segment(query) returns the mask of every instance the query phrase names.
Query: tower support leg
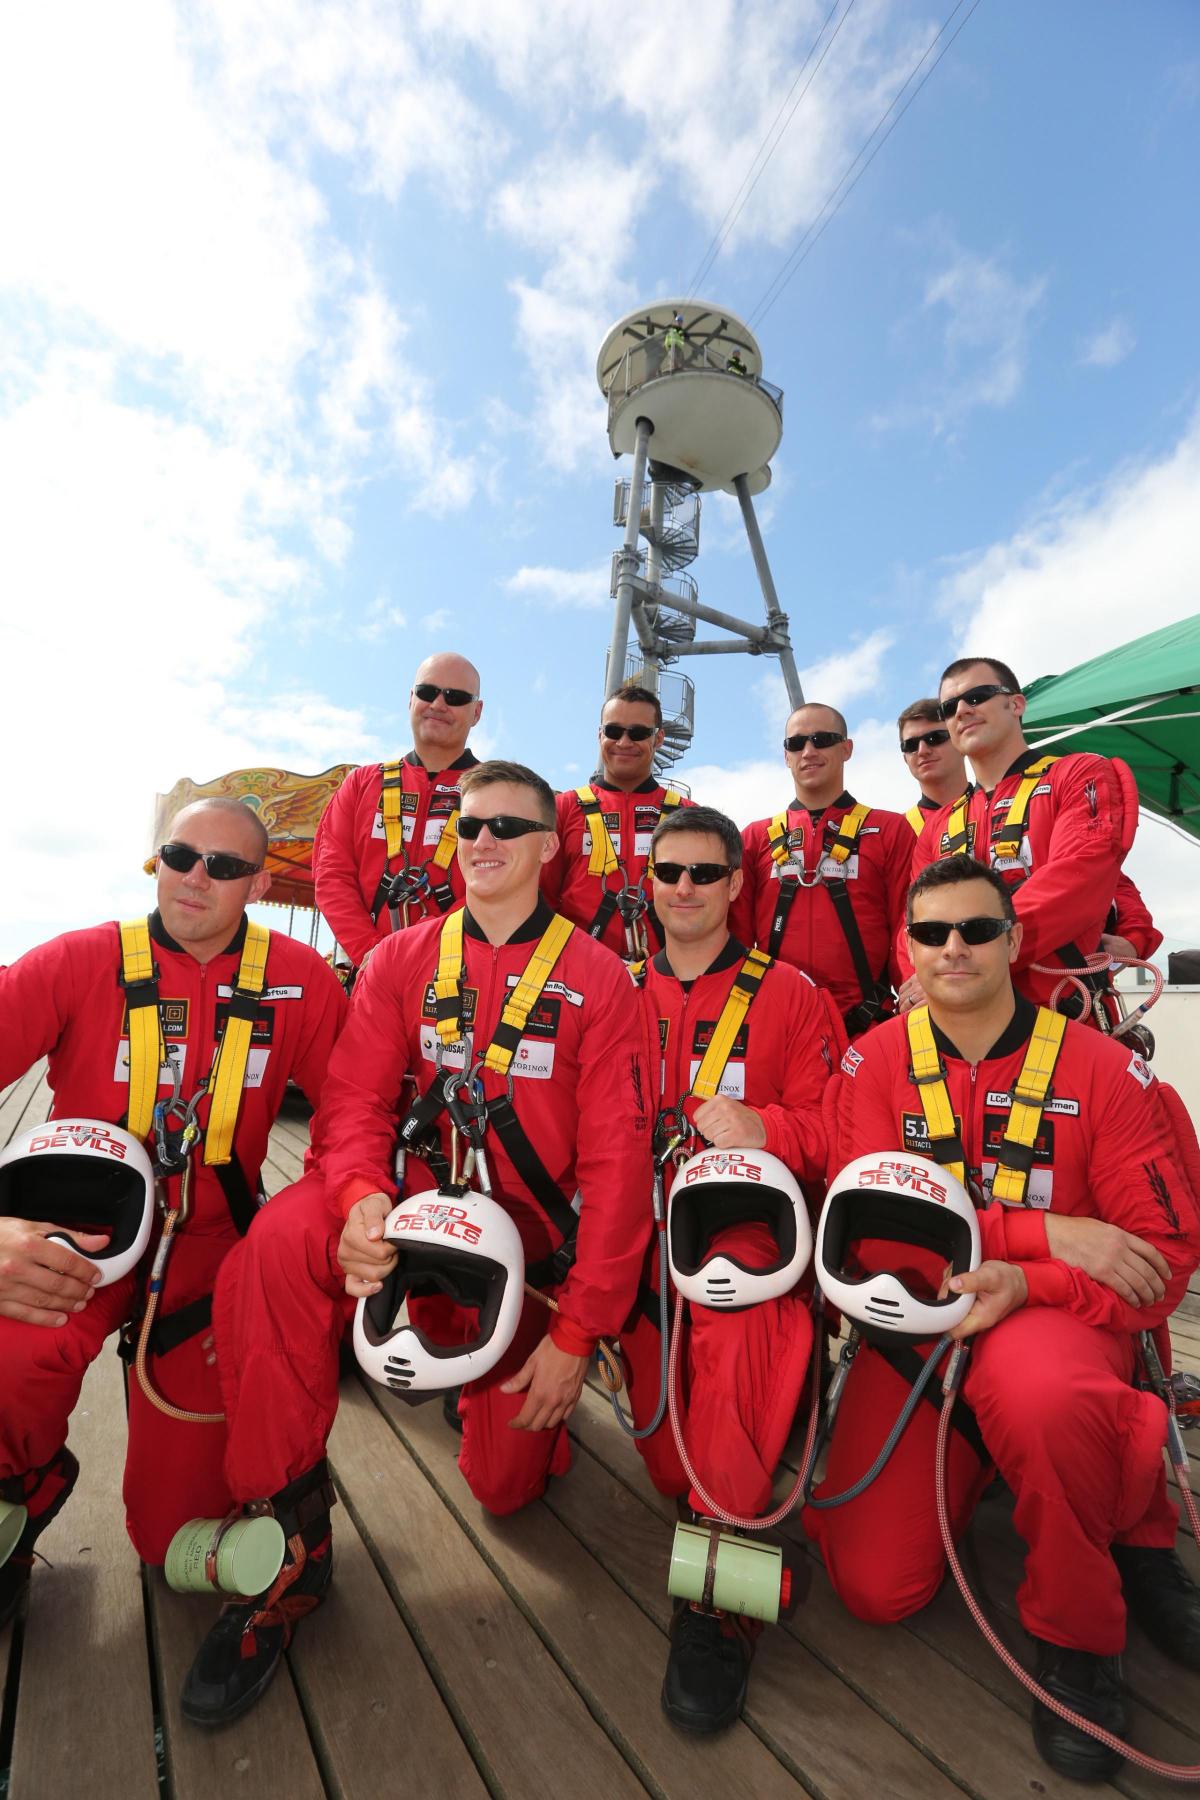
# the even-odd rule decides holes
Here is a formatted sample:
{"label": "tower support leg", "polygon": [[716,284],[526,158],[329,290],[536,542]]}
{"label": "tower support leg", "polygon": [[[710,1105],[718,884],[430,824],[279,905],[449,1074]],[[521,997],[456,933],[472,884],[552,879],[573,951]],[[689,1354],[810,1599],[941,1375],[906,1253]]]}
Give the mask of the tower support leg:
{"label": "tower support leg", "polygon": [[639,568],[637,547],[640,529],[641,505],[652,425],[644,416],[636,420],[636,436],[629,506],[622,549],[618,565],[619,573],[613,628],[608,660],[606,699],[622,685],[625,678],[625,661],[634,594],[633,582]]}
{"label": "tower support leg", "polygon": [[783,640],[783,647],[777,651],[791,709],[795,711],[804,704],[803,692],[788,638],[788,618],[780,606],[753,504],[747,477],[743,474],[735,477],[735,486],[746,532],[763,596],[768,627]]}

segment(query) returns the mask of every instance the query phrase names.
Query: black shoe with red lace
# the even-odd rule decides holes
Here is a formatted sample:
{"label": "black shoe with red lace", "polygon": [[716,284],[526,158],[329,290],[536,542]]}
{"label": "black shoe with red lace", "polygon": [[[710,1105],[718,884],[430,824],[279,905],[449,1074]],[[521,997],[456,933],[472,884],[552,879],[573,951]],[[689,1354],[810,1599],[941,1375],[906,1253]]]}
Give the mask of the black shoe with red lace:
{"label": "black shoe with red lace", "polygon": [[284,1564],[270,1588],[255,1596],[234,1598],[226,1604],[196,1654],[182,1689],[181,1710],[188,1721],[203,1726],[220,1726],[239,1718],[257,1702],[271,1681],[290,1642],[297,1622],[320,1605],[330,1584],[333,1562],[329,1512],[333,1497],[324,1462],[272,1498],[272,1510],[289,1536]]}
{"label": "black shoe with red lace", "polygon": [[78,1479],[79,1463],[65,1445],[44,1466],[0,1482],[0,1497],[15,1505],[24,1505],[28,1510],[28,1519],[11,1554],[0,1568],[0,1631],[16,1614],[29,1585],[34,1559],[34,1546],[38,1538],[66,1503]]}
{"label": "black shoe with red lace", "polygon": [[729,1727],[740,1717],[746,1696],[757,1623],[726,1614],[706,1612],[684,1603],[676,1613],[671,1630],[671,1646],[661,1694],[662,1709],[673,1724],[694,1733],[711,1734]]}

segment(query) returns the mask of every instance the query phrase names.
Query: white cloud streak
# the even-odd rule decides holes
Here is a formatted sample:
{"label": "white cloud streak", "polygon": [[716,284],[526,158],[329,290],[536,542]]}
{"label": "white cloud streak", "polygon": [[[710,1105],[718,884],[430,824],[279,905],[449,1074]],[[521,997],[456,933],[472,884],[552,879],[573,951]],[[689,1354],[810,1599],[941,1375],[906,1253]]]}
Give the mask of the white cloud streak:
{"label": "white cloud streak", "polygon": [[1086,339],[1081,348],[1079,362],[1085,366],[1107,369],[1116,366],[1130,355],[1137,343],[1132,328],[1125,319],[1118,317]]}

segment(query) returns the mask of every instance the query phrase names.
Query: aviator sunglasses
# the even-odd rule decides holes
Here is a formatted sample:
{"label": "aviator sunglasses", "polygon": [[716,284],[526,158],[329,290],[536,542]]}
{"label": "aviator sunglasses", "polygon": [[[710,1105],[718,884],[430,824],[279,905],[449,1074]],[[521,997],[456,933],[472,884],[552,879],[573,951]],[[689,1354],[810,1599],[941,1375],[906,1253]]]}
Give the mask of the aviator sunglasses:
{"label": "aviator sunglasses", "polygon": [[683,863],[667,861],[654,861],[653,876],[667,885],[675,886],[686,872],[694,886],[705,886],[714,884],[730,876],[732,871],[729,865],[709,862]]}
{"label": "aviator sunglasses", "polygon": [[996,696],[1013,694],[1014,690],[1002,684],[992,683],[974,687],[940,702],[939,707],[940,716],[944,721],[954,717],[960,704],[964,703],[975,709]]}
{"label": "aviator sunglasses", "polygon": [[611,742],[617,742],[627,736],[634,743],[644,742],[655,735],[656,728],[645,724],[635,724],[626,726],[611,722],[603,725],[601,734]]}
{"label": "aviator sunglasses", "polygon": [[845,734],[827,730],[820,730],[810,733],[794,733],[783,740],[785,751],[794,752],[802,751],[810,740],[814,748],[820,750],[831,748],[846,741]]}
{"label": "aviator sunglasses", "polygon": [[548,831],[553,828],[543,822],[512,815],[496,815],[489,818],[460,814],[457,826],[458,836],[468,841],[477,840],[486,825],[493,839],[509,840],[540,831]]}
{"label": "aviator sunglasses", "polygon": [[202,862],[210,879],[218,881],[228,881],[249,877],[261,871],[262,865],[253,863],[228,853],[218,851],[203,853],[183,843],[167,842],[159,847],[158,856],[162,863],[173,872],[185,874],[193,868],[197,861]]}
{"label": "aviator sunglasses", "polygon": [[900,746],[902,754],[906,756],[916,753],[921,746],[938,747],[948,742],[950,738],[949,731],[942,729],[935,729],[925,733],[902,739]]}
{"label": "aviator sunglasses", "polygon": [[945,947],[952,932],[957,932],[965,945],[978,946],[997,939],[1011,930],[1012,921],[994,916],[977,916],[954,922],[935,920],[912,921],[907,926],[908,933],[914,941],[926,947]]}
{"label": "aviator sunglasses", "polygon": [[415,685],[412,691],[415,697],[426,703],[432,703],[440,694],[447,704],[453,707],[462,707],[474,701],[478,696],[466,690],[450,687],[441,687],[435,684],[422,682]]}

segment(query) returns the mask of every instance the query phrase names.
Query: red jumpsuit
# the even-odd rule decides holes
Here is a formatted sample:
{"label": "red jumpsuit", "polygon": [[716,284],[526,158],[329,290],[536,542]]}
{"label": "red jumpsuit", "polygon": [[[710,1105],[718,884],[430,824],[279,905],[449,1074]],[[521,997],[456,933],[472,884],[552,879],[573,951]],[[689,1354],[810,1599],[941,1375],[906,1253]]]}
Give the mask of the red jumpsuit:
{"label": "red jumpsuit", "polygon": [[[558,851],[542,872],[542,891],[550,906],[590,933],[606,892],[616,893],[623,884],[619,872],[605,878],[587,873],[592,837],[576,790],[560,792],[556,800]],[[644,880],[652,835],[661,815],[666,789],[649,779],[631,793],[606,786],[598,773],[588,783],[602,806],[606,825],[630,886],[646,885]],[[598,939],[624,957],[627,944],[623,922],[615,907]],[[662,945],[662,934],[652,908],[646,914],[651,952]]]}
{"label": "red jumpsuit", "polygon": [[[1058,1645],[1112,1655],[1124,1644],[1125,1610],[1111,1542],[1172,1546],[1177,1522],[1163,1480],[1166,1410],[1159,1399],[1132,1386],[1137,1332],[1161,1324],[1175,1307],[1200,1256],[1200,1216],[1164,1095],[1147,1066],[1118,1041],[1068,1023],[1036,1144],[1027,1207],[990,1206],[979,1216],[984,1256],[1021,1263],[1028,1282],[1028,1302],[974,1339],[961,1394],[974,1413],[988,1455],[1016,1496],[1014,1524],[1027,1545],[1025,1577],[1016,1598],[1028,1631]],[[880,1623],[904,1617],[930,1601],[944,1573],[932,1478],[937,1412],[922,1401],[883,1473],[864,1494],[836,1510],[804,1514],[841,1598],[857,1615]],[[911,1078],[905,1023],[896,1019],[847,1052],[831,1130],[831,1165],[882,1149],[927,1153],[924,1115]],[[1036,1012],[1020,996],[1013,1021],[985,1059],[970,1066],[934,1028],[967,1162],[985,1191]],[[1156,1246],[1171,1267],[1164,1301],[1136,1309],[1086,1274],[1049,1255],[1042,1211],[1109,1220]],[[833,1434],[827,1475],[817,1495],[842,1491],[867,1469],[906,1397],[908,1383],[874,1347],[863,1346],[852,1367]],[[955,1533],[963,1531],[992,1471],[956,1430],[950,1441],[950,1501]],[[871,1267],[871,1245],[859,1252]]]}
{"label": "red jumpsuit", "polygon": [[[47,1054],[54,1117],[82,1116],[121,1123],[128,1101],[128,1045],[117,926],[111,923],[54,938],[0,972],[0,1088]],[[270,1130],[290,1077],[315,1103],[347,1003],[326,962],[306,946],[272,932],[263,993],[253,1035],[233,1148],[252,1193],[256,1188]],[[135,1314],[150,1256],[141,1270],[103,1288],[62,1328],[34,1326],[0,1317],[0,1366],[4,1371],[0,1418],[0,1480],[46,1463],[63,1444],[86,1368],[110,1334]],[[231,1501],[221,1470],[225,1428],[178,1422],[156,1410],[131,1378],[124,1495],[130,1536],[143,1560],[160,1564],[176,1527],[192,1516],[223,1515]],[[239,962],[244,925],[223,953],[203,966],[168,936],[156,911],[149,920],[168,1055],[182,1067],[182,1094],[189,1099],[209,1073],[220,1021]],[[217,1174],[197,1158],[191,1218],[179,1230],[168,1260],[159,1320],[212,1293],[218,1266],[239,1239]],[[220,1398],[203,1329],[150,1363],[151,1382],[167,1400],[189,1411],[220,1411]]]}
{"label": "red jumpsuit", "polygon": [[[1131,845],[1137,822],[1136,803],[1112,760],[1086,753],[1066,754],[1046,770],[1030,800],[1018,857],[990,858],[992,865],[1014,888],[1014,906],[1025,930],[1013,973],[1019,989],[1035,1002],[1047,1003],[1060,978],[1034,973],[1032,963],[1076,962],[1074,950],[1086,955],[1095,952],[1120,880],[1122,860]],[[1029,748],[988,794],[980,787],[969,788],[966,815],[970,855],[992,843],[1029,765],[1044,753]],[[912,852],[911,876],[947,853],[947,831],[953,806],[932,813]],[[897,949],[904,976],[911,974],[901,921]],[[1064,959],[1056,953],[1068,944],[1074,948]]]}
{"label": "red jumpsuit", "polygon": [[[728,1509],[747,1516],[762,1512],[802,1394],[814,1332],[806,1295],[794,1292],[730,1314],[694,1305],[690,1310],[680,1379],[686,1399],[685,1434],[690,1460],[712,1497]],[[739,1031],[719,1091],[753,1108],[764,1121],[767,1152],[783,1161],[816,1196],[825,1173],[825,1136],[821,1113],[822,1099],[846,1042],[830,998],[791,966],[775,962],[768,971]],[[672,1109],[688,1092],[746,953],[733,938],[707,971],[687,986],[674,976],[663,952],[647,966],[644,999],[651,1042],[659,1047],[658,1107]],[[636,1425],[644,1427],[655,1413],[660,1384],[659,1287],[658,1249],[652,1248],[637,1314],[620,1339],[630,1372],[630,1399]],[[652,1436],[636,1441],[657,1489],[670,1496],[688,1492],[688,1483],[668,1419]],[[749,1266],[768,1266],[778,1252],[773,1236],[761,1221],[728,1226],[715,1242]],[[687,1097],[683,1109],[690,1120],[700,1102]],[[705,1509],[693,1490],[688,1502],[697,1512]]]}
{"label": "red jumpsuit", "polygon": [[[572,1355],[590,1354],[599,1335],[617,1335],[632,1306],[652,1220],[650,1161],[651,1108],[639,998],[623,965],[579,930],[568,941],[527,1025],[512,1067],[516,1115],[560,1196],[552,1216],[532,1195],[494,1129],[485,1138],[493,1192],[518,1224],[528,1263],[538,1264],[557,1249],[572,1226],[572,1197],[580,1195],[575,1265],[556,1292],[559,1314],[528,1300],[515,1344],[489,1375],[463,1389],[460,1467],[477,1497],[494,1513],[512,1512],[542,1492],[548,1473],[563,1473],[570,1463],[565,1430],[526,1432],[507,1428],[525,1401],[498,1391],[546,1334]],[[441,922],[430,920],[382,944],[356,988],[350,1022],[330,1066],[321,1109],[321,1182],[311,1176],[289,1191],[297,1208],[273,1231],[277,1201],[260,1219],[223,1272],[214,1312],[230,1417],[229,1479],[240,1498],[272,1493],[319,1460],[334,1416],[344,1283],[335,1255],[345,1215],[365,1193],[395,1191],[392,1169],[398,1112],[411,1103],[408,1073],[423,1094],[433,1082],[437,1042],[432,991]],[[529,920],[504,946],[491,947],[467,914],[464,935],[463,1016],[473,1033],[476,1056],[490,1043],[505,1000],[552,915],[541,901]],[[427,1165],[410,1155],[405,1191],[418,1193],[435,1185]],[[439,1306],[436,1334],[449,1340],[451,1308],[418,1299],[417,1309]],[[485,1070],[484,1091],[490,1100],[505,1093],[505,1079]],[[444,1114],[439,1129],[448,1155],[450,1138]]]}
{"label": "red jumpsuit", "polygon": [[[741,941],[769,950],[782,880],[795,887],[781,941],[773,954],[805,971],[831,992],[852,1036],[864,1026],[848,1017],[863,1000],[863,991],[846,935],[825,881],[839,876],[844,881],[872,978],[886,986],[897,979],[893,940],[903,917],[913,833],[904,815],[872,808],[861,830],[855,851],[841,864],[825,854],[847,812],[857,803],[845,791],[832,806],[814,815],[796,799],[788,807],[788,831],[803,834],[782,876],[769,848],[770,820],[755,821],[742,832],[744,887],[730,909],[730,928]],[[822,878],[810,887],[799,883],[813,874],[819,863]]]}
{"label": "red jumpsuit", "polygon": [[[388,865],[382,807],[383,766],[374,763],[354,769],[330,800],[318,825],[313,848],[313,870],[317,905],[356,968],[370,949],[393,931],[388,906],[379,906],[377,920],[372,918],[384,869],[394,874],[399,864]],[[428,864],[437,848],[447,818],[459,805],[459,778],[477,760],[468,749],[447,771],[429,772],[413,750],[402,761],[403,840],[410,860],[415,869]],[[452,858],[447,870],[430,869],[432,886],[447,880],[458,903],[465,891],[456,858]],[[428,893],[411,908],[410,922],[441,913],[432,895]]]}

